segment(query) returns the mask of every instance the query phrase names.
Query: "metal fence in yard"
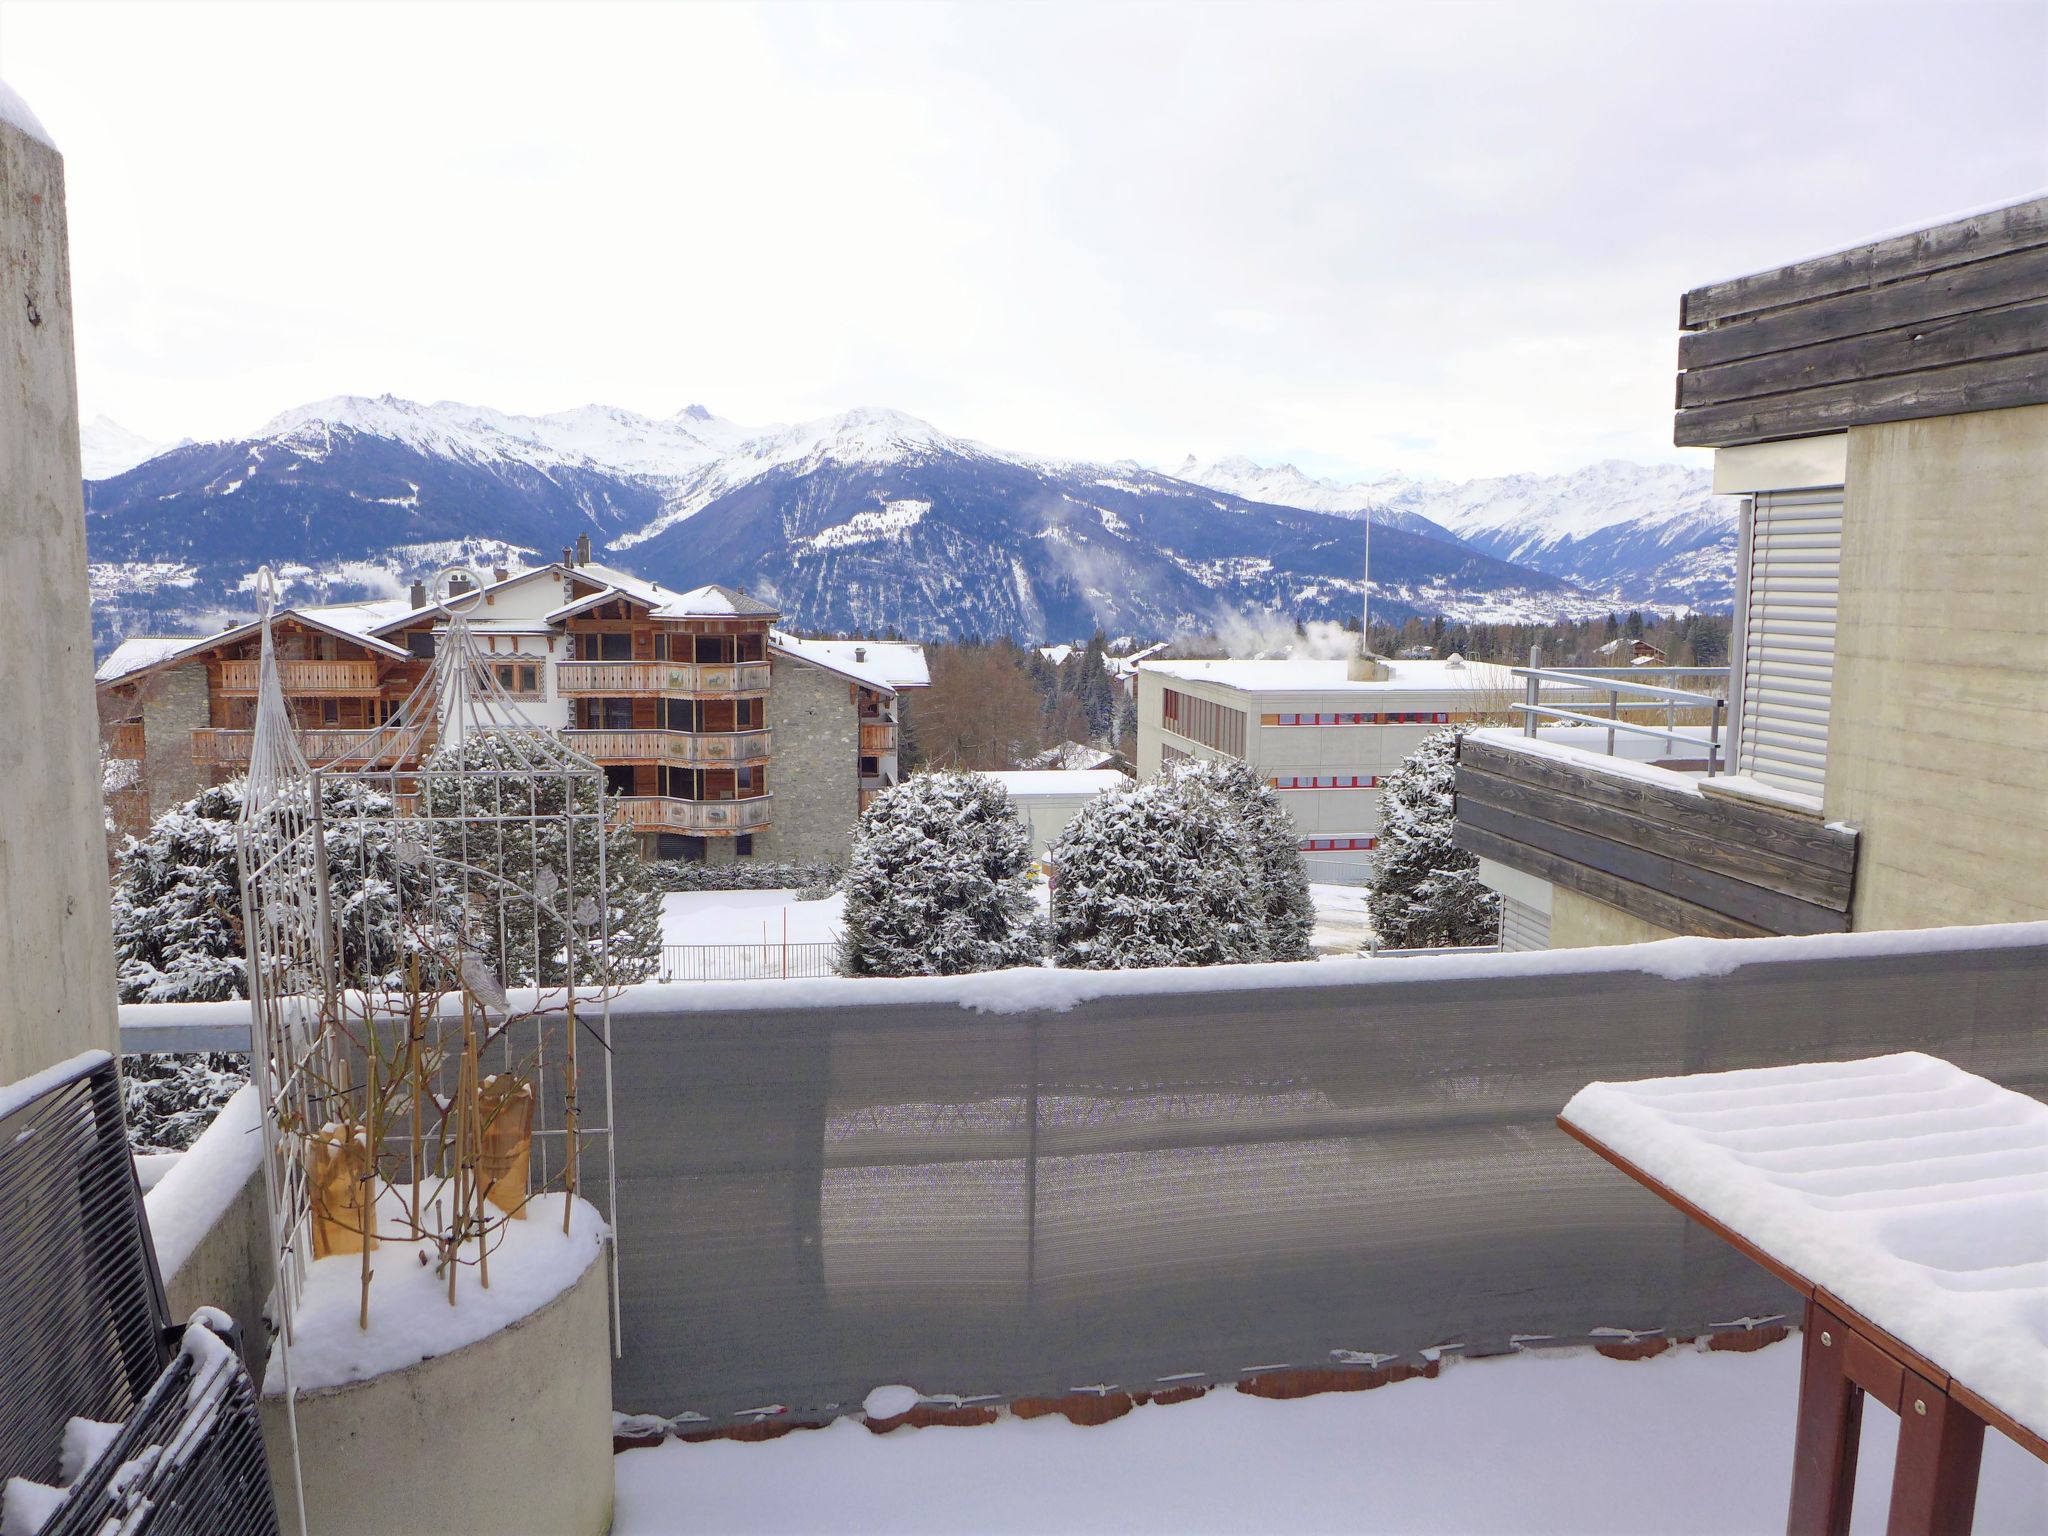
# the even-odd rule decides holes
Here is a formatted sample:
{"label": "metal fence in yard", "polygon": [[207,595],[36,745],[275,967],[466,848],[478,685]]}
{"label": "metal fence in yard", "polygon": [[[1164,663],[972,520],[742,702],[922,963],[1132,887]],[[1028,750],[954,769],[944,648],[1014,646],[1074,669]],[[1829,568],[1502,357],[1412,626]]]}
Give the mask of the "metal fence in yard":
{"label": "metal fence in yard", "polygon": [[663,945],[658,979],[665,982],[698,981],[794,979],[828,977],[836,974],[837,942],[826,941],[712,945]]}

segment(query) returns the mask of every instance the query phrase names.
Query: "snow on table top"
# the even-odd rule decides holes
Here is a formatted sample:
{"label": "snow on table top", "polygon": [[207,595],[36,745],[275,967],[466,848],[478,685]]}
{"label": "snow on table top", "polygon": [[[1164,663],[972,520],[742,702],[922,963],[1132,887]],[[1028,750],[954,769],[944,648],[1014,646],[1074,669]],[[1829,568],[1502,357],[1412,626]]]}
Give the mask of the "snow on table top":
{"label": "snow on table top", "polygon": [[[358,1328],[361,1255],[353,1252],[316,1260],[308,1268],[289,1357],[293,1385],[302,1392],[352,1383],[456,1351],[529,1317],[570,1289],[598,1257],[610,1231],[596,1209],[577,1199],[568,1236],[562,1233],[562,1193],[536,1195],[527,1205],[528,1219],[502,1223],[503,1241],[490,1252],[490,1287],[483,1288],[477,1266],[466,1261],[458,1272],[456,1304],[448,1302],[446,1278],[418,1257],[432,1245],[387,1240],[373,1251],[369,1330]],[[379,1230],[390,1233],[403,1227],[399,1194],[387,1189],[380,1198]],[[265,1393],[282,1392],[284,1357],[274,1350],[265,1376]],[[465,1258],[474,1259],[474,1243],[465,1245]]]}
{"label": "snow on table top", "polygon": [[1562,1119],[1936,1364],[2034,1433],[2048,1436],[2048,1106],[1920,1052],[1858,1060],[1588,1085],[1565,1106]]}
{"label": "snow on table top", "polygon": [[174,1157],[143,1198],[160,1273],[167,1282],[176,1276],[261,1167],[264,1143],[259,1095],[254,1083],[238,1088],[190,1148]]}

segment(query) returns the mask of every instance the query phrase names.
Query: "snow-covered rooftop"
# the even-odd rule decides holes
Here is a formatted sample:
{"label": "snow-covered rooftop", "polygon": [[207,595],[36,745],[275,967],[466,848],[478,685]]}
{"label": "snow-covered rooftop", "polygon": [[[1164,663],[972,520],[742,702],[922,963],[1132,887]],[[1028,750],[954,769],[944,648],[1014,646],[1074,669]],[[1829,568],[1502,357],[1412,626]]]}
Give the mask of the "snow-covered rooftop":
{"label": "snow-covered rooftop", "polygon": [[1568,1103],[1561,1118],[1813,1285],[1821,1287],[2036,1434],[2048,1437],[2048,1106],[1918,1051],[1852,1061],[1755,1069],[1587,1086]]}
{"label": "snow-covered rooftop", "polygon": [[883,691],[929,686],[929,670],[922,645],[892,641],[804,639],[779,631],[770,631],[771,649],[817,665]]}
{"label": "snow-covered rooftop", "polygon": [[95,675],[96,682],[104,683],[114,681],[131,673],[144,670],[214,637],[174,636],[131,636],[121,641],[98,666]]}
{"label": "snow-covered rooftop", "polygon": [[653,609],[653,617],[668,619],[700,617],[776,617],[780,611],[773,605],[759,600],[740,590],[720,584],[708,584],[667,599]]}
{"label": "snow-covered rooftop", "polygon": [[1092,796],[1131,784],[1131,779],[1120,771],[1103,769],[1070,770],[1046,769],[988,772],[985,776],[998,782],[1012,798],[1058,797],[1079,795]]}
{"label": "snow-covered rooftop", "polygon": [[1351,681],[1347,676],[1348,662],[1342,659],[1287,658],[1266,660],[1146,660],[1139,670],[1195,682],[1209,682],[1249,693],[1326,694],[1334,696],[1378,697],[1392,693],[1457,691],[1520,692],[1522,686],[1506,666],[1449,659],[1388,661],[1389,681]]}

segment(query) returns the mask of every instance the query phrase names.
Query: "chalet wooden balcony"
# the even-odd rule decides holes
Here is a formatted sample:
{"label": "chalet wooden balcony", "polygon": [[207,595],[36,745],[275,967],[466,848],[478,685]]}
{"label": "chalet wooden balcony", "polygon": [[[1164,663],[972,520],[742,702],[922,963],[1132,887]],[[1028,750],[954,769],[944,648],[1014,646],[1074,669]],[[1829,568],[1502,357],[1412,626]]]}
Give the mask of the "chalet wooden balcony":
{"label": "chalet wooden balcony", "polygon": [[763,762],[772,756],[772,732],[766,729],[731,733],[694,733],[664,730],[569,729],[563,734],[571,748],[598,762],[653,762],[673,764],[729,764]]}
{"label": "chalet wooden balcony", "polygon": [[[282,688],[286,694],[375,694],[380,690],[376,662],[366,660],[279,660],[278,665]],[[230,660],[222,663],[221,692],[225,694],[254,694],[258,690],[260,662],[255,660]]]}
{"label": "chalet wooden balcony", "polygon": [[1455,843],[1479,857],[1542,879],[1674,933],[1724,937],[1837,932],[1848,929],[1858,835],[1811,814],[1746,795],[1726,779],[1683,774],[1585,751],[1564,750],[1505,731],[1483,731],[1463,738],[1457,767]]}
{"label": "chalet wooden balcony", "polygon": [[763,794],[743,799],[724,801],[695,801],[663,796],[624,796],[613,801],[621,822],[636,831],[718,836],[731,835],[764,827],[770,823],[772,795]]}
{"label": "chalet wooden balcony", "polygon": [[770,684],[769,662],[705,663],[645,661],[566,661],[557,664],[555,671],[558,691],[565,696],[652,693],[664,695],[728,695],[766,692]]}
{"label": "chalet wooden balcony", "polygon": [[[311,729],[298,732],[298,742],[310,765],[357,767],[392,764],[390,757],[374,750],[380,744],[375,731],[348,729]],[[192,760],[201,767],[246,767],[250,760],[254,734],[252,730],[204,728],[192,731]],[[429,748],[434,744],[430,736],[424,744]]]}
{"label": "chalet wooden balcony", "polygon": [[859,727],[859,749],[862,754],[886,754],[896,751],[896,726],[894,722],[862,720]]}
{"label": "chalet wooden balcony", "polygon": [[146,744],[144,723],[139,720],[118,722],[111,730],[108,745],[108,754],[111,758],[141,760],[145,755]]}

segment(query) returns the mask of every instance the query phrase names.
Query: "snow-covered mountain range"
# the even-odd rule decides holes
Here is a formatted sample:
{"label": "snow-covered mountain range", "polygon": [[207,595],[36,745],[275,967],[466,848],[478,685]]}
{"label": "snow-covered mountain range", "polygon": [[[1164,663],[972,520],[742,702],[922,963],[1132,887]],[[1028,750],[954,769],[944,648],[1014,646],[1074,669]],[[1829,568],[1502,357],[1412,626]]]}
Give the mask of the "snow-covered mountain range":
{"label": "snow-covered mountain range", "polygon": [[1713,495],[1708,468],[1606,460],[1563,475],[1517,475],[1457,482],[1390,476],[1350,483],[1313,479],[1291,466],[1263,467],[1239,457],[1204,464],[1190,458],[1174,470],[1175,476],[1246,498],[1344,516],[1406,512],[1427,520],[1473,548],[1566,578],[1625,605],[1717,607],[1732,600],[1737,501]]}
{"label": "snow-covered mountain range", "polygon": [[1719,559],[1701,477],[1684,469],[1605,464],[1568,476],[1450,484],[1398,480],[1343,487],[1234,460],[1161,472],[1134,463],[1094,464],[1008,451],[954,436],[897,410],[860,409],[801,424],[749,430],[694,405],[663,419],[598,405],[541,416],[388,397],[337,397],[284,412],[247,437],[158,450],[102,418],[88,429],[88,464],[113,471],[87,480],[86,495],[99,638],[190,625],[246,610],[251,573],[265,562],[286,572],[299,596],[383,595],[456,554],[493,563],[539,563],[587,532],[611,561],[675,585],[727,581],[779,603],[794,624],[827,629],[1062,638],[1096,628],[1142,635],[1350,615],[1359,603],[1360,512],[1373,508],[1375,613],[1506,621],[1601,614],[1622,605],[1726,602],[1710,575],[1685,586],[1664,569],[1683,552]]}

